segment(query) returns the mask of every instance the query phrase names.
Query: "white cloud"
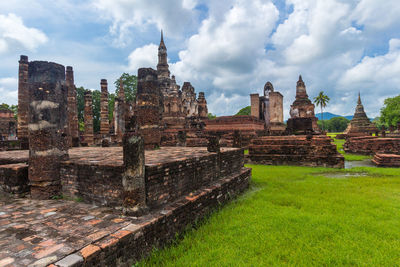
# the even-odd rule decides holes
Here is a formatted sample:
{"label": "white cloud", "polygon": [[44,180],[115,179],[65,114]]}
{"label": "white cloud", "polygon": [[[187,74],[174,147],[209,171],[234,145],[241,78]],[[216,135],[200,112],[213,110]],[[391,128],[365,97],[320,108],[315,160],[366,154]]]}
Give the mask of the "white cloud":
{"label": "white cloud", "polygon": [[150,25],[156,26],[159,30],[164,29],[170,37],[177,37],[192,27],[195,23],[195,18],[196,12],[193,10],[196,5],[196,0],[172,0],[168,1],[148,0],[144,1],[140,0],[133,0],[129,1],[123,0],[92,0],[93,5],[98,9],[100,14],[105,18],[112,21],[112,25],[110,28],[110,32],[117,37],[115,44],[119,46],[124,46],[129,42],[131,32],[129,31],[135,27],[143,31]]}
{"label": "white cloud", "polygon": [[353,13],[352,18],[356,20],[358,24],[363,25],[374,30],[387,30],[388,27],[399,26],[400,24],[400,6],[398,0],[387,0],[383,1],[375,0],[361,0],[358,4]]}
{"label": "white cloud", "polygon": [[[230,9],[224,14],[219,14],[211,15],[203,21],[198,33],[189,38],[187,48],[179,53],[179,61],[170,67],[179,79],[202,82],[203,86],[210,86],[219,88],[222,92],[227,91],[231,91],[241,87],[248,82],[249,77],[257,65],[257,58],[261,58],[265,56],[265,47],[269,35],[274,27],[278,17],[278,11],[270,1],[249,1],[238,0],[233,2]],[[210,10],[210,14],[214,14],[213,10]]]}
{"label": "white cloud", "polygon": [[47,36],[43,32],[39,30],[34,28],[30,28],[24,25],[22,19],[14,14],[11,13],[6,16],[4,15],[0,15],[0,52],[5,52],[9,50],[14,44],[21,45],[31,51],[35,50],[38,46],[43,44],[47,42],[48,40]]}
{"label": "white cloud", "polygon": [[18,83],[18,80],[16,78],[12,77],[7,77],[5,78],[0,78],[0,86],[8,87],[12,87],[13,86],[17,87]]}
{"label": "white cloud", "polygon": [[18,92],[17,90],[18,80],[14,77],[6,77],[4,78],[0,78],[0,93],[2,97],[1,98],[1,103],[16,104],[17,102],[17,96]]}
{"label": "white cloud", "polygon": [[136,73],[139,68],[147,67],[156,68],[158,57],[158,46],[154,44],[149,44],[142,47],[136,48],[128,57],[129,64],[128,66],[128,70],[134,73]]}
{"label": "white cloud", "polygon": [[375,96],[382,95],[398,94],[400,85],[400,39],[391,39],[389,43],[389,51],[384,55],[372,57],[366,56],[360,63],[349,69],[345,73],[339,83],[344,87],[351,87],[356,90],[367,90],[375,95]]}

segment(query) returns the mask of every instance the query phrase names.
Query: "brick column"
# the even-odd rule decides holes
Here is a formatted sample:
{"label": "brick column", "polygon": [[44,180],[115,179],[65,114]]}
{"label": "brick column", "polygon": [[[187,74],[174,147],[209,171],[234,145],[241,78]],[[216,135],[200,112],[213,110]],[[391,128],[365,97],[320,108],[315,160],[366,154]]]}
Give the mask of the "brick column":
{"label": "brick column", "polygon": [[207,102],[206,101],[205,97],[204,92],[199,92],[198,99],[198,113],[199,117],[203,118],[207,118],[208,114]]}
{"label": "brick column", "polygon": [[84,143],[88,145],[88,146],[93,145],[94,141],[93,128],[93,119],[92,98],[92,92],[88,90],[88,91],[85,92],[84,97],[85,102],[84,111],[84,122],[85,126],[84,137]]}
{"label": "brick column", "polygon": [[100,85],[101,83],[101,96],[100,109],[101,107],[100,114],[100,133],[103,139],[104,138],[109,136],[109,128],[108,99],[107,79],[102,79]]}
{"label": "brick column", "polygon": [[67,135],[68,131],[67,106],[67,90],[65,80],[65,70],[64,66],[58,64],[41,61],[34,61],[29,63],[29,96],[31,101],[29,107],[29,167],[28,176],[31,187],[31,194],[32,198],[41,199],[46,199],[59,194],[61,188],[60,177],[60,161],[68,159],[68,154]]}
{"label": "brick column", "polygon": [[220,142],[220,137],[216,135],[211,135],[207,137],[208,142],[207,147],[207,151],[210,152],[214,152],[219,153],[220,151],[220,147],[219,140]]}
{"label": "brick column", "polygon": [[28,80],[28,57],[24,55],[20,56],[19,66],[18,89],[18,128],[17,136],[21,143],[21,149],[29,149],[28,142],[28,113],[29,105],[30,99],[29,101]]}
{"label": "brick column", "polygon": [[125,214],[130,215],[139,216],[147,211],[146,199],[145,172],[145,165],[144,142],[143,137],[132,135],[129,133],[124,134],[123,143],[123,158],[125,170],[123,174],[123,179],[122,183],[124,188],[123,210]]}
{"label": "brick column", "polygon": [[160,146],[161,138],[161,132],[160,127],[161,115],[160,108],[161,110],[160,101],[161,94],[157,78],[157,71],[150,68],[140,68],[138,71],[138,80],[136,114],[140,134],[144,139],[145,148],[150,149],[155,148]]}
{"label": "brick column", "polygon": [[242,146],[242,135],[240,131],[238,130],[234,130],[233,137],[233,147],[237,148],[241,148]]}
{"label": "brick column", "polygon": [[66,71],[66,84],[68,92],[68,120],[69,136],[68,140],[69,142],[69,146],[76,147],[80,146],[79,145],[79,135],[78,114],[77,109],[76,88],[74,82],[74,78],[73,69],[71,66],[67,66]]}
{"label": "brick column", "polygon": [[120,83],[118,96],[115,98],[114,109],[114,127],[118,142],[122,142],[122,138],[125,131],[125,97],[123,85],[122,81],[120,78]]}
{"label": "brick column", "polygon": [[260,119],[260,105],[259,94],[250,94],[251,106],[251,116],[255,117],[259,119]]}

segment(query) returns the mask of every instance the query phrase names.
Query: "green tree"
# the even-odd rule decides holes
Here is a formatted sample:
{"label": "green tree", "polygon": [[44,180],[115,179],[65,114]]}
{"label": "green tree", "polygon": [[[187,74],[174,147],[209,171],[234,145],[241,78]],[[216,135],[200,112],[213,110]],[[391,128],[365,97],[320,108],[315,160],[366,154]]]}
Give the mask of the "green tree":
{"label": "green tree", "polygon": [[346,129],[348,124],[351,121],[343,117],[335,117],[328,120],[318,120],[318,125],[321,129],[323,128],[329,132],[342,132]]}
{"label": "green tree", "polygon": [[217,116],[215,114],[209,113],[207,115],[209,120],[210,119],[211,120],[216,118]]}
{"label": "green tree", "polygon": [[237,114],[235,115],[251,115],[251,106],[246,106],[248,107],[245,107],[239,110]]}
{"label": "green tree", "polygon": [[343,132],[347,127],[350,120],[347,119],[343,117],[334,117],[329,120],[329,127],[328,131],[333,132]]}
{"label": "green tree", "polygon": [[79,125],[79,129],[80,131],[84,131],[84,94],[87,89],[86,89],[83,87],[77,87],[76,90],[77,96],[76,94],[77,102],[78,117]]}
{"label": "green tree", "polygon": [[93,129],[94,133],[98,133],[100,130],[100,112],[101,106],[100,108],[101,98],[101,91],[97,90],[93,90],[92,93],[92,98],[93,116]]}
{"label": "green tree", "polygon": [[13,111],[15,120],[17,120],[18,112],[18,105],[11,105],[11,106],[5,103],[1,103],[3,104],[0,104],[0,109],[4,109]]}
{"label": "green tree", "polygon": [[109,118],[109,122],[112,123],[113,123],[113,114],[115,103],[115,94],[113,93],[109,93],[108,98],[108,104]]}
{"label": "green tree", "polygon": [[9,110],[10,108],[11,107],[7,104],[5,103],[1,103],[3,104],[0,104],[0,109],[5,110]]}
{"label": "green tree", "polygon": [[381,121],[380,117],[375,117],[377,118],[374,118],[372,122],[373,122],[378,129],[381,129],[383,125],[384,126],[385,126]]}
{"label": "green tree", "polygon": [[[319,95],[318,96],[314,98],[314,103],[318,106],[320,106],[321,110],[321,120],[323,120],[323,108],[325,108],[330,100],[330,98],[326,95],[325,95],[323,91],[320,91]],[[324,124],[322,124],[322,130],[324,130]]]}
{"label": "green tree", "polygon": [[115,91],[115,95],[118,96],[120,84],[120,79],[122,79],[123,87],[124,85],[125,101],[128,102],[132,102],[136,100],[137,84],[137,76],[133,75],[131,75],[128,73],[123,73],[114,83],[116,89]]}
{"label": "green tree", "polygon": [[398,122],[400,122],[400,95],[395,97],[385,99],[384,101],[384,105],[381,109],[381,113],[380,116],[379,121],[381,125],[385,125],[388,129],[389,126],[394,126],[396,127]]}

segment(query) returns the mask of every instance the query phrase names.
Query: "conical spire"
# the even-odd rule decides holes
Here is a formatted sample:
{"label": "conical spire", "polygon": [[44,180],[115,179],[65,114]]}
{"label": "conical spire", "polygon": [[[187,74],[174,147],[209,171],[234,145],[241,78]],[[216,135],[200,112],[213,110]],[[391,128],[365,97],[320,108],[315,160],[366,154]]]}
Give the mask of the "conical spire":
{"label": "conical spire", "polygon": [[159,50],[162,49],[166,50],[166,48],[163,38],[163,30],[161,30],[161,37],[160,41]]}
{"label": "conical spire", "polygon": [[164,43],[163,36],[163,32],[161,29],[161,37],[160,44],[158,50],[158,59],[157,70],[159,78],[169,78],[170,75],[169,66],[167,62],[167,49]]}
{"label": "conical spire", "polygon": [[358,100],[357,104],[359,105],[363,104],[361,102],[360,93],[359,91],[358,96]]}
{"label": "conical spire", "polygon": [[299,80],[297,81],[296,90],[296,99],[308,99],[308,95],[307,95],[305,83],[303,82],[302,77],[303,76],[299,75]]}

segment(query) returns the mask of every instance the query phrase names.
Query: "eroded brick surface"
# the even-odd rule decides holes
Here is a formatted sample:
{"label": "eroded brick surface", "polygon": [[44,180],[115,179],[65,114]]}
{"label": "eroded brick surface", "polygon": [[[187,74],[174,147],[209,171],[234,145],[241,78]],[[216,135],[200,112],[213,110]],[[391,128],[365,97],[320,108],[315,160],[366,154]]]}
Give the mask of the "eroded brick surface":
{"label": "eroded brick surface", "polygon": [[272,165],[289,165],[312,166],[319,166],[343,168],[344,166],[344,159],[342,155],[338,153],[335,145],[330,137],[323,135],[310,135],[308,136],[301,135],[297,136],[266,136],[258,138],[252,140],[252,143],[249,148],[249,163]]}
{"label": "eroded brick surface", "polygon": [[354,153],[359,154],[372,155],[377,152],[389,154],[393,153],[394,154],[400,153],[400,138],[385,138],[374,136],[364,136],[362,137],[352,137],[347,139],[343,146],[344,151],[348,153]]}
{"label": "eroded brick surface", "polygon": [[376,153],[374,156],[374,158],[372,160],[373,163],[379,167],[400,167],[400,155],[396,154],[382,153]]}

